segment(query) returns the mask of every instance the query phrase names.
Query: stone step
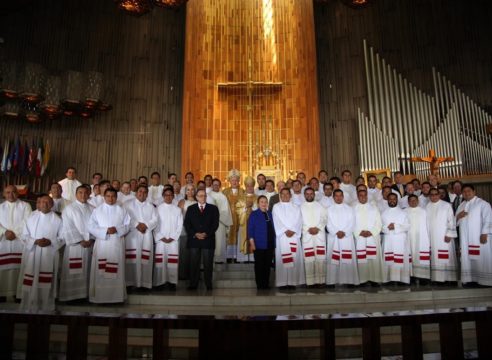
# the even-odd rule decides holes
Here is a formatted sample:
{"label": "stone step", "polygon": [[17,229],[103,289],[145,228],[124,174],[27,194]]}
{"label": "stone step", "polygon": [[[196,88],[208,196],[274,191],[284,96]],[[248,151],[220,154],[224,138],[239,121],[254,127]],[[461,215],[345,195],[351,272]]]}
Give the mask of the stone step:
{"label": "stone step", "polygon": [[214,279],[217,280],[236,280],[234,279],[243,280],[254,280],[255,276],[254,272],[242,271],[220,271],[218,272],[214,272]]}
{"label": "stone step", "polygon": [[[273,289],[265,291],[243,288],[216,288],[211,292],[201,288],[196,291],[190,291],[179,289],[174,293],[167,292],[130,295],[127,302],[131,306],[136,305],[166,307],[179,307],[179,311],[195,311],[202,313],[210,308],[220,311],[227,312],[227,307],[238,307],[242,310],[242,314],[248,311],[246,306],[257,307],[250,310],[257,314],[262,312],[281,314],[282,309],[288,313],[312,314],[322,312],[351,312],[382,311],[424,308],[476,306],[492,306],[492,288],[482,289],[465,289],[455,288],[449,289],[409,290],[393,290],[382,288],[375,290],[371,288],[365,289],[348,289],[340,287],[333,289],[310,289],[300,288],[296,292],[286,293]],[[166,309],[166,313],[172,313],[170,309]],[[201,306],[208,307],[201,310]]]}
{"label": "stone step", "polygon": [[[492,288],[474,289],[451,288],[447,289],[421,289],[415,288],[404,290],[389,290],[384,288],[350,289],[340,287],[333,289],[313,290],[303,288],[291,293],[285,293],[273,289],[266,291],[257,291],[253,289],[223,289],[217,288],[212,291],[207,291],[202,288],[194,291],[178,288],[177,292],[155,291],[145,294],[130,294],[124,305],[118,304],[100,305],[85,303],[79,305],[57,304],[57,309],[62,311],[127,313],[144,314],[207,315],[213,314],[228,315],[282,315],[280,314],[307,316],[312,314],[354,313],[401,311],[410,311],[426,309],[476,307],[492,306]],[[13,302],[0,303],[0,309],[11,310],[17,310],[20,305]]]}
{"label": "stone step", "polygon": [[243,289],[256,289],[256,283],[253,275],[253,279],[222,279],[214,280],[213,282],[214,284],[214,288],[219,289],[237,289],[235,288]]}
{"label": "stone step", "polygon": [[250,272],[254,273],[254,264],[252,263],[246,264],[248,263],[234,263],[230,264],[214,264],[214,271],[216,272],[235,271],[239,271]]}

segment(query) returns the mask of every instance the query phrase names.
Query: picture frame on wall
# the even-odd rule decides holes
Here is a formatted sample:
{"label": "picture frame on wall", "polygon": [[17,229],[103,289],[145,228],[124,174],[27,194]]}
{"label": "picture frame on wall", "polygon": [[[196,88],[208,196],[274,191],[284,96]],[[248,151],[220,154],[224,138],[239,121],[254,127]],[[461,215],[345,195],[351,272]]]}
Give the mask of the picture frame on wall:
{"label": "picture frame on wall", "polygon": [[362,172],[362,175],[364,179],[366,186],[368,183],[368,178],[372,175],[376,176],[378,180],[377,188],[381,189],[381,183],[383,178],[387,176],[387,177],[391,177],[391,170],[390,168],[386,168],[384,169],[378,169],[370,170]]}

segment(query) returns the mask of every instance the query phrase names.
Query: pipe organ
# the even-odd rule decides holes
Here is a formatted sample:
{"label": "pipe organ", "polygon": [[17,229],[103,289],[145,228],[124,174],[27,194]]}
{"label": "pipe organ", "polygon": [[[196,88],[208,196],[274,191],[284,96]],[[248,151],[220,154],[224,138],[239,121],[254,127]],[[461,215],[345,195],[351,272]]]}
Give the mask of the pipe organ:
{"label": "pipe organ", "polygon": [[492,116],[486,112],[476,103],[436,70],[432,68],[434,91],[433,95],[426,94],[411,83],[388,64],[363,40],[368,103],[368,115],[358,109],[358,124],[359,130],[361,171],[365,172],[378,169],[389,169],[407,174],[414,174],[422,178],[429,174],[428,164],[411,162],[411,157],[425,157],[433,148],[438,156],[451,156],[455,160],[441,164],[440,175],[445,178],[492,173],[492,136],[487,134],[487,125],[492,123]]}

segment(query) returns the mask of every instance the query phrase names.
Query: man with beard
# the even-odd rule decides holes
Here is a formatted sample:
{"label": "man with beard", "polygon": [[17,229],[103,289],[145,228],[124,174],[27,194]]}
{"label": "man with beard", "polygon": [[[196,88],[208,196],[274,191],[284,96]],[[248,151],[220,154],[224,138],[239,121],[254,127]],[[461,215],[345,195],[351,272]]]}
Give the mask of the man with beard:
{"label": "man with beard", "polygon": [[461,249],[461,278],[463,283],[475,285],[473,283],[485,286],[492,286],[492,210],[489,203],[477,197],[473,185],[462,185],[462,193],[464,201],[458,206],[456,218],[459,226]]}
{"label": "man with beard", "polygon": [[358,203],[354,206],[355,220],[354,235],[356,243],[358,272],[360,282],[364,283],[369,281],[378,284],[384,282],[383,271],[383,265],[380,234],[382,224],[379,210],[373,205],[368,202],[367,190],[358,190]]}
{"label": "man with beard", "polygon": [[387,198],[388,200],[388,209],[383,212],[381,217],[382,221],[384,258],[385,269],[385,280],[409,284],[412,271],[410,264],[410,244],[408,240],[408,231],[410,226],[407,215],[402,209],[398,207],[398,194],[390,193]]}

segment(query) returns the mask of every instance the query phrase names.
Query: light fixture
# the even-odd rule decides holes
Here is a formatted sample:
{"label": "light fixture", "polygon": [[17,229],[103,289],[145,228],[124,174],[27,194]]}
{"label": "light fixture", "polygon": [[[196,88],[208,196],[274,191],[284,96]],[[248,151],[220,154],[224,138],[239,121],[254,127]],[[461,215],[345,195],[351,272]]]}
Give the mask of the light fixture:
{"label": "light fixture", "polygon": [[352,8],[357,9],[362,8],[366,6],[370,3],[371,3],[371,0],[341,0],[344,4]]}
{"label": "light fixture", "polygon": [[99,72],[90,71],[86,73],[85,72],[84,87],[82,101],[84,107],[90,109],[95,109],[99,103],[101,99],[102,90],[103,82],[103,74]]}
{"label": "light fixture", "polygon": [[188,0],[154,0],[154,4],[157,6],[162,7],[173,9],[176,9],[180,7],[185,4]]}
{"label": "light fixture", "polygon": [[95,71],[82,72],[70,70],[63,72],[62,76],[48,74],[47,70],[42,65],[31,63],[17,63],[13,61],[5,61],[0,63],[0,117],[7,119],[24,119],[31,123],[38,123],[45,119],[52,120],[61,116],[72,117],[91,118],[99,113],[111,110],[112,106],[107,102],[103,102],[103,74]]}
{"label": "light fixture", "polygon": [[41,112],[46,116],[51,119],[58,117],[61,113],[60,108],[60,100],[61,82],[61,78],[58,76],[48,76],[46,83],[45,92],[45,99],[40,105]]}
{"label": "light fixture", "polygon": [[18,101],[11,101],[9,102],[8,102],[0,108],[0,113],[4,118],[12,120],[16,120],[19,119],[20,115],[20,105]]}
{"label": "light fixture", "polygon": [[118,9],[123,11],[131,15],[137,16],[141,16],[148,13],[152,10],[154,5],[158,7],[166,8],[171,9],[177,9],[185,4],[189,0],[114,0]]}
{"label": "light fixture", "polygon": [[146,14],[152,10],[152,4],[150,0],[115,0],[118,9],[135,16],[140,16]]}
{"label": "light fixture", "polygon": [[81,107],[81,103],[80,100],[82,96],[83,78],[83,73],[76,71],[68,70],[63,73],[62,77],[61,100],[63,115],[69,116],[73,116],[77,114]]}
{"label": "light fixture", "polygon": [[16,99],[18,95],[17,63],[13,61],[4,61],[0,63],[0,96],[5,99],[9,100]]}
{"label": "light fixture", "polygon": [[27,62],[21,65],[20,78],[18,85],[19,95],[24,101],[31,103],[38,103],[43,99],[43,95],[46,82],[47,72],[45,68],[41,65],[35,63]]}
{"label": "light fixture", "polygon": [[[373,2],[372,0],[340,0],[342,3],[350,7],[355,9],[359,9],[364,7]],[[315,0],[315,2],[321,3],[324,4],[333,3],[337,0]]]}

